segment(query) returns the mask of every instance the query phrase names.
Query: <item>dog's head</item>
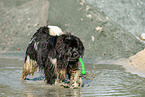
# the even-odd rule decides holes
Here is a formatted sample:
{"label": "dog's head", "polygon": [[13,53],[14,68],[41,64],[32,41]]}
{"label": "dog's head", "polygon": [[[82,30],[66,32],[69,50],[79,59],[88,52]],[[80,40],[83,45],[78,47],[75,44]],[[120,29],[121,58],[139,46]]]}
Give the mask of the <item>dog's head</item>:
{"label": "dog's head", "polygon": [[61,58],[62,55],[66,60],[70,62],[74,61],[78,61],[78,58],[83,56],[84,52],[84,48],[83,44],[79,38],[73,35],[69,34],[65,34],[61,35],[58,39],[58,44],[59,46],[58,47],[60,48],[58,52],[59,52]]}

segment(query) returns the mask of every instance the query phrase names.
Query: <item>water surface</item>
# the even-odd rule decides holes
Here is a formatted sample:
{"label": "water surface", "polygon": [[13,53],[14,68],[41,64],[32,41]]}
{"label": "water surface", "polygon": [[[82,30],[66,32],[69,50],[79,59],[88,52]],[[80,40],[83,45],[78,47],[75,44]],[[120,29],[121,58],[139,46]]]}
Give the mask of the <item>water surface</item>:
{"label": "water surface", "polygon": [[[145,78],[139,76],[135,74],[131,74],[130,72],[126,72],[124,68],[123,67],[119,65],[99,64],[95,64],[85,63],[87,75],[83,76],[83,87],[82,87],[78,89],[73,89],[58,87],[51,85],[46,84],[43,80],[27,80],[24,81],[19,79],[21,75],[23,65],[23,61],[21,60],[16,59],[0,58],[0,85],[0,96],[7,97],[7,96],[14,97],[37,97],[41,96],[46,97],[59,97],[61,96],[66,97],[70,96],[72,97],[89,96],[100,97],[105,96],[110,97],[114,96],[119,97],[126,97],[136,96],[141,97],[145,95],[144,90],[145,92]],[[34,77],[28,76],[31,79],[37,78],[38,77],[43,74],[39,73],[36,73]]]}

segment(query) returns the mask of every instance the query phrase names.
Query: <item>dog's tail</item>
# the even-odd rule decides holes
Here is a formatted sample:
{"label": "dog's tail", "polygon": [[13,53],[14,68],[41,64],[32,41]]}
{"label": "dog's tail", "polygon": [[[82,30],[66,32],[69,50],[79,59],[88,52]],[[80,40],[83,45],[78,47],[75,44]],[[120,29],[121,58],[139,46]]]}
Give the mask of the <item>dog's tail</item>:
{"label": "dog's tail", "polygon": [[53,36],[58,36],[63,34],[62,30],[57,26],[48,26],[49,30],[49,34]]}

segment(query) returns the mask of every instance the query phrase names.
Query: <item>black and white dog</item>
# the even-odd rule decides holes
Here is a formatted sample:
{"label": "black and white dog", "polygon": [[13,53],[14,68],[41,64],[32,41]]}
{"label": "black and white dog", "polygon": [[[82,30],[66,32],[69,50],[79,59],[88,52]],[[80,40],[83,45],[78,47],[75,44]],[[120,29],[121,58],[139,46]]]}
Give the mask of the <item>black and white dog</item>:
{"label": "black and white dog", "polygon": [[32,74],[32,76],[37,69],[38,66],[40,70],[44,71],[45,76],[45,80],[46,80],[48,84],[60,84],[65,78],[67,73],[70,80],[69,86],[72,87],[76,87],[81,86],[82,81],[80,77],[80,71],[78,67],[78,63],[79,59],[78,58],[83,56],[84,52],[84,48],[83,44],[79,38],[73,35],[69,34],[63,34],[63,33],[59,27],[53,26],[46,26],[39,28],[35,34],[33,36],[30,41],[26,51],[25,61],[21,77],[23,79],[25,79],[28,74]]}

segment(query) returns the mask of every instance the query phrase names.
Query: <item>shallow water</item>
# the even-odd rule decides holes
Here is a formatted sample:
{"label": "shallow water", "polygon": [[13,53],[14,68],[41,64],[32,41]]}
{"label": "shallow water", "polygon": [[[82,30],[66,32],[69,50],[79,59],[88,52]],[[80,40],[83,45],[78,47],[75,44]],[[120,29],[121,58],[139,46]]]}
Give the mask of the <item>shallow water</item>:
{"label": "shallow water", "polygon": [[[52,96],[50,97],[57,97],[64,96],[62,97],[69,96],[73,97],[88,96],[108,96],[113,97],[111,96],[123,97],[128,96],[126,97],[135,96],[141,96],[141,97],[145,95],[144,90],[145,92],[145,78],[139,77],[138,75],[132,74],[128,72],[125,72],[125,70],[122,66],[118,65],[100,64],[93,64],[85,63],[86,70],[87,74],[83,76],[83,87],[82,87],[78,89],[72,89],[57,87],[45,84],[46,83],[42,80],[26,80],[24,81],[19,79],[21,75],[23,65],[23,61],[21,60],[16,59],[0,58],[0,85],[0,96],[7,97],[7,96],[14,97],[37,97],[41,96],[46,97]],[[37,78],[41,75],[38,71],[33,78]],[[30,75],[28,77],[32,79]]]}

